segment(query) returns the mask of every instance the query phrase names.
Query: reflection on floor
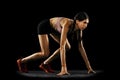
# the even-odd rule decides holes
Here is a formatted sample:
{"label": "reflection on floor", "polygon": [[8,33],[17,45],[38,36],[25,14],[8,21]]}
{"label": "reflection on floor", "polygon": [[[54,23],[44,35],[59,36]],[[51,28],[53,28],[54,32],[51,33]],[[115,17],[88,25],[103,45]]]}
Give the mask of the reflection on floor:
{"label": "reflection on floor", "polygon": [[[67,71],[71,74],[69,75],[57,76],[56,74],[60,73],[58,72],[60,71],[55,71],[55,73],[46,73],[42,71],[30,71],[27,73],[22,73],[18,71],[17,72],[17,76],[27,78],[91,78],[101,76],[101,74],[103,74],[103,71],[101,70],[95,70],[96,73],[92,73],[88,74],[86,70],[69,70],[71,71]],[[102,75],[102,76],[103,76],[104,75]]]}

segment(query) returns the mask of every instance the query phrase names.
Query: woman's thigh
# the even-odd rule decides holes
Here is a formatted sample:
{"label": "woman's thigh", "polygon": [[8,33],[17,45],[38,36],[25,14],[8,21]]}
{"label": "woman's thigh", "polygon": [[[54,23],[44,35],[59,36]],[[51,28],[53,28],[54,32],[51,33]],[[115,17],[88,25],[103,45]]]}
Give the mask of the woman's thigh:
{"label": "woman's thigh", "polygon": [[42,35],[38,35],[40,45],[42,53],[43,52],[45,53],[43,54],[48,54],[49,52],[49,42],[48,35],[46,34]]}

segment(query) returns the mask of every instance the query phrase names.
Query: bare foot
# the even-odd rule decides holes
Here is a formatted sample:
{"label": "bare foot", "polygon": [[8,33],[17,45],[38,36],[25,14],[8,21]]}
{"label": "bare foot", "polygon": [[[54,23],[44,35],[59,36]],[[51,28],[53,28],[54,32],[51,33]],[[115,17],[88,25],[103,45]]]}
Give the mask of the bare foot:
{"label": "bare foot", "polygon": [[70,75],[70,73],[66,72],[61,72],[56,75],[60,76],[65,75]]}

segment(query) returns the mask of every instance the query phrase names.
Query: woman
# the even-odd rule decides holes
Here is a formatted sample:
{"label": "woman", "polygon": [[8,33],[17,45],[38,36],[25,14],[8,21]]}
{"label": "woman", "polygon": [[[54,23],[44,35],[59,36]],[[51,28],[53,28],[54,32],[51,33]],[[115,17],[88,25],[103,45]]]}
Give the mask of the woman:
{"label": "woman", "polygon": [[60,47],[46,60],[42,63],[39,67],[45,71],[46,72],[52,72],[54,71],[50,68],[49,68],[47,64],[58,54],[60,53],[61,65],[61,72],[56,75],[62,75],[69,74],[67,70],[66,59],[66,50],[69,50],[70,48],[71,47],[69,42],[67,38],[69,38],[67,37],[75,32],[77,36],[78,43],[78,47],[80,52],[82,56],[84,61],[85,61],[87,69],[88,69],[88,73],[93,72],[94,72],[91,66],[87,57],[86,52],[83,46],[82,37],[82,32],[87,26],[89,22],[89,18],[86,12],[80,12],[75,15],[74,19],[71,19],[63,17],[56,17],[44,20],[39,23],[38,28],[38,36],[40,44],[41,50],[40,52],[37,52],[27,57],[20,59],[17,60],[18,68],[19,66],[19,71],[26,72],[27,72],[27,69],[25,64],[27,61],[36,59],[44,57],[48,57],[50,52],[49,51],[49,42],[48,35],[50,35],[56,42],[60,44]]}

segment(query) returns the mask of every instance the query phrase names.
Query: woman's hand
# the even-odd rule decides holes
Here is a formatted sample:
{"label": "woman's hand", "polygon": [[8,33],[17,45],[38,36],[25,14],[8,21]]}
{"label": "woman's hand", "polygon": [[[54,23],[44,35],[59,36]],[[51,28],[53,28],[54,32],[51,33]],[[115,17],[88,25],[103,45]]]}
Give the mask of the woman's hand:
{"label": "woman's hand", "polygon": [[93,69],[89,69],[88,72],[88,74],[92,73],[96,73]]}

